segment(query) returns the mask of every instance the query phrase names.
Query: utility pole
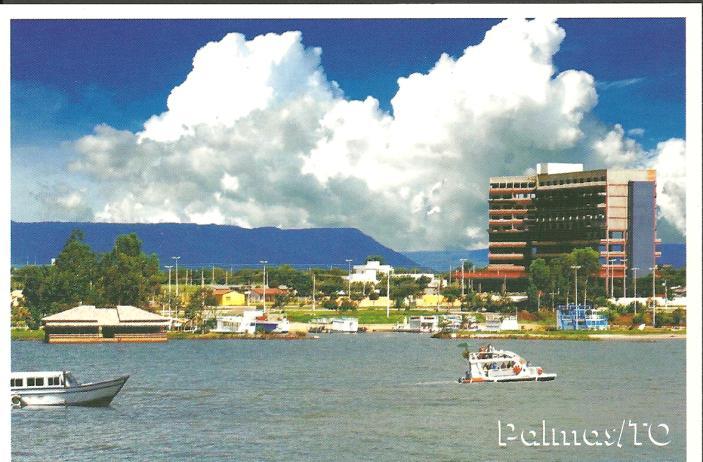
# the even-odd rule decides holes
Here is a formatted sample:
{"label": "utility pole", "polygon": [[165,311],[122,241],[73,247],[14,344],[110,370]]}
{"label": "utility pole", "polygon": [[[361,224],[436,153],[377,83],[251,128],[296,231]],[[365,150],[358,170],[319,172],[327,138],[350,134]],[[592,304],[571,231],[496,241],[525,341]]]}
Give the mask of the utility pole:
{"label": "utility pole", "polygon": [[614,298],[614,267],[613,267],[616,260],[615,259],[611,259],[609,260],[610,266],[610,279],[611,277],[610,284],[610,298]]}
{"label": "utility pole", "polygon": [[213,264],[212,266],[212,273],[211,284],[214,286],[216,282],[215,279],[215,268]]}
{"label": "utility pole", "polygon": [[461,265],[461,272],[462,270],[461,279],[461,292],[462,300],[463,300],[465,289],[465,283],[464,278],[465,280],[464,271],[464,264],[466,260],[467,259],[462,258],[460,259]]}

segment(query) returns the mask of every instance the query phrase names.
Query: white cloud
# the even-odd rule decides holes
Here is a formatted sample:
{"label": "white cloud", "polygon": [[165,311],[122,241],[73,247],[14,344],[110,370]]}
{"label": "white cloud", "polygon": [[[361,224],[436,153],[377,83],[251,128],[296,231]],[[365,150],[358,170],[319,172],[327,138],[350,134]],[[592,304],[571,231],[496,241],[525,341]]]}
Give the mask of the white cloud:
{"label": "white cloud", "polygon": [[646,165],[657,170],[657,201],[661,217],[674,225],[679,232],[686,235],[686,221],[685,217],[686,201],[686,152],[685,141],[678,139],[672,139],[659,143]]}
{"label": "white cloud", "polygon": [[[248,227],[278,225],[286,227],[355,226],[387,245],[402,250],[485,246],[487,177],[526,171],[540,161],[583,161],[611,165],[640,161],[646,153],[617,126],[602,138],[583,122],[598,101],[593,76],[576,69],[556,73],[552,60],[566,34],[553,20],[507,20],[492,27],[480,45],[468,47],[459,58],[442,55],[430,71],[398,78],[399,90],[392,100],[392,115],[382,111],[373,96],[360,101],[345,99],[336,84],[325,77],[318,48],[304,48],[300,33],[268,34],[248,40],[235,32],[198,50],[186,80],[170,92],[166,112],[149,118],[139,134],[102,125],[75,143],[77,156],[70,168],[97,182],[106,201],[94,218],[105,221],[229,223]],[[671,155],[669,144],[656,153]],[[679,219],[668,212],[661,215],[672,220]],[[670,194],[662,182],[663,194]]]}
{"label": "white cloud", "polygon": [[627,131],[627,135],[630,136],[635,136],[640,137],[644,135],[645,131],[643,128],[632,128]]}
{"label": "white cloud", "polygon": [[624,137],[624,129],[617,123],[609,133],[603,138],[596,141],[593,145],[594,152],[599,156],[602,163],[608,167],[617,167],[624,168],[629,166],[633,166],[642,155],[642,150],[641,146],[631,139]]}
{"label": "white cloud", "polygon": [[633,139],[625,137],[623,128],[619,125],[615,125],[607,134],[593,143],[593,150],[598,159],[608,167],[625,168],[654,168],[657,173],[657,204],[660,217],[671,223],[681,234],[685,235],[686,159],[685,141],[673,138],[658,144],[655,149],[648,151],[644,149]]}

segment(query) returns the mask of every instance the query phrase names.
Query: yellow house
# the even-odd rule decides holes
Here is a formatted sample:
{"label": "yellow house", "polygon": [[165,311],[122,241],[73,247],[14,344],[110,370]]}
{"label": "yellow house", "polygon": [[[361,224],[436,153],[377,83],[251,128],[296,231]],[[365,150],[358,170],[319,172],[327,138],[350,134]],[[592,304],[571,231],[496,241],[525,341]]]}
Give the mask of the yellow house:
{"label": "yellow house", "polygon": [[[360,301],[358,305],[359,308],[379,308],[383,307],[384,308],[387,306],[388,298],[383,296],[375,300],[371,300],[367,297]],[[393,303],[390,304],[393,305]]]}
{"label": "yellow house", "polygon": [[423,294],[422,297],[416,298],[416,305],[424,307],[434,307],[445,304],[447,300],[443,296],[435,294]]}
{"label": "yellow house", "polygon": [[242,306],[246,304],[246,295],[235,290],[233,290],[222,295],[221,303],[218,305],[225,306]]}

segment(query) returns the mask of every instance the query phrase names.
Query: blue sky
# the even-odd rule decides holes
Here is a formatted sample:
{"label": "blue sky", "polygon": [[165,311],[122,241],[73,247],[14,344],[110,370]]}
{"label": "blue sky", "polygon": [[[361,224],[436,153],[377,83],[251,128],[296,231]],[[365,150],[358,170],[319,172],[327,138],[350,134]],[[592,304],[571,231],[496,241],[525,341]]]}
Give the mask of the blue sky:
{"label": "blue sky", "polygon": [[[83,135],[98,123],[107,123],[117,128],[137,130],[150,115],[164,111],[166,98],[173,87],[182,82],[190,69],[194,52],[208,41],[219,40],[228,32],[240,32],[251,38],[262,33],[301,30],[305,45],[322,47],[322,64],[329,78],[338,82],[347,96],[359,100],[371,95],[379,99],[383,108],[390,109],[390,100],[397,90],[396,80],[413,72],[427,72],[443,52],[457,57],[467,46],[479,43],[485,32],[500,20],[457,20],[140,20],[12,21],[12,57],[13,139],[16,143],[53,141]],[[685,39],[683,19],[563,19],[558,21],[568,36],[554,59],[558,69],[582,69],[597,78],[599,101],[594,112],[606,124],[620,123],[627,128],[644,128],[647,135],[642,144],[649,147],[659,139],[685,136]]]}
{"label": "blue sky", "polygon": [[[391,112],[390,100],[398,90],[397,79],[417,72],[428,73],[443,52],[457,59],[466,47],[481,43],[486,31],[502,21],[498,19],[421,20],[13,20],[11,27],[11,83],[12,113],[13,219],[30,221],[43,218],[36,202],[58,190],[81,186],[95,198],[101,198],[101,191],[90,191],[95,179],[69,174],[66,165],[75,154],[70,143],[92,132],[95,126],[103,123],[120,130],[139,132],[148,118],[166,111],[166,99],[173,88],[183,82],[191,69],[194,53],[210,41],[219,41],[229,32],[241,32],[248,39],[267,32],[301,31],[304,46],[322,48],[321,63],[328,80],[336,81],[348,100],[362,100],[370,95],[377,98],[382,111]],[[567,34],[553,60],[557,72],[573,68],[593,75],[599,103],[588,113],[589,122],[609,127],[619,123],[646,150],[654,149],[659,141],[685,137],[685,50],[684,19],[564,19],[556,22]]]}

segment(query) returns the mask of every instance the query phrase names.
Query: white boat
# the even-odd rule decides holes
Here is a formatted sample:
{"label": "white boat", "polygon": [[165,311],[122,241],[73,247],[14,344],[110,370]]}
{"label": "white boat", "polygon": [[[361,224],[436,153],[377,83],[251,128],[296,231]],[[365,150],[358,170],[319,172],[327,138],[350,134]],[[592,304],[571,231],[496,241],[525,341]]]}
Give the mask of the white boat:
{"label": "white boat", "polygon": [[221,316],[217,318],[217,327],[209,332],[218,333],[229,333],[248,334],[252,335],[258,333],[288,333],[290,324],[287,318],[276,320],[269,319],[263,310],[248,310],[237,316]]}
{"label": "white boat", "polygon": [[344,317],[339,318],[333,318],[329,327],[330,332],[357,333],[359,329],[358,322],[358,318]]}
{"label": "white boat", "polygon": [[458,379],[459,383],[504,382],[548,381],[556,379],[556,373],[545,373],[541,367],[534,366],[512,351],[494,349],[491,345],[480,347],[478,352],[464,351],[464,357],[469,361],[469,367],[464,376]]}
{"label": "white boat", "polygon": [[425,333],[435,333],[440,330],[439,323],[439,316],[412,316],[408,318],[406,317],[403,324],[397,324],[392,328],[396,332]]}
{"label": "white boat", "polygon": [[124,375],[114,379],[100,382],[81,383],[74,377],[70,371],[41,371],[37,372],[21,372],[11,373],[11,407],[40,406],[66,406],[70,405],[83,406],[108,406],[115,396],[122,388],[129,376]]}

